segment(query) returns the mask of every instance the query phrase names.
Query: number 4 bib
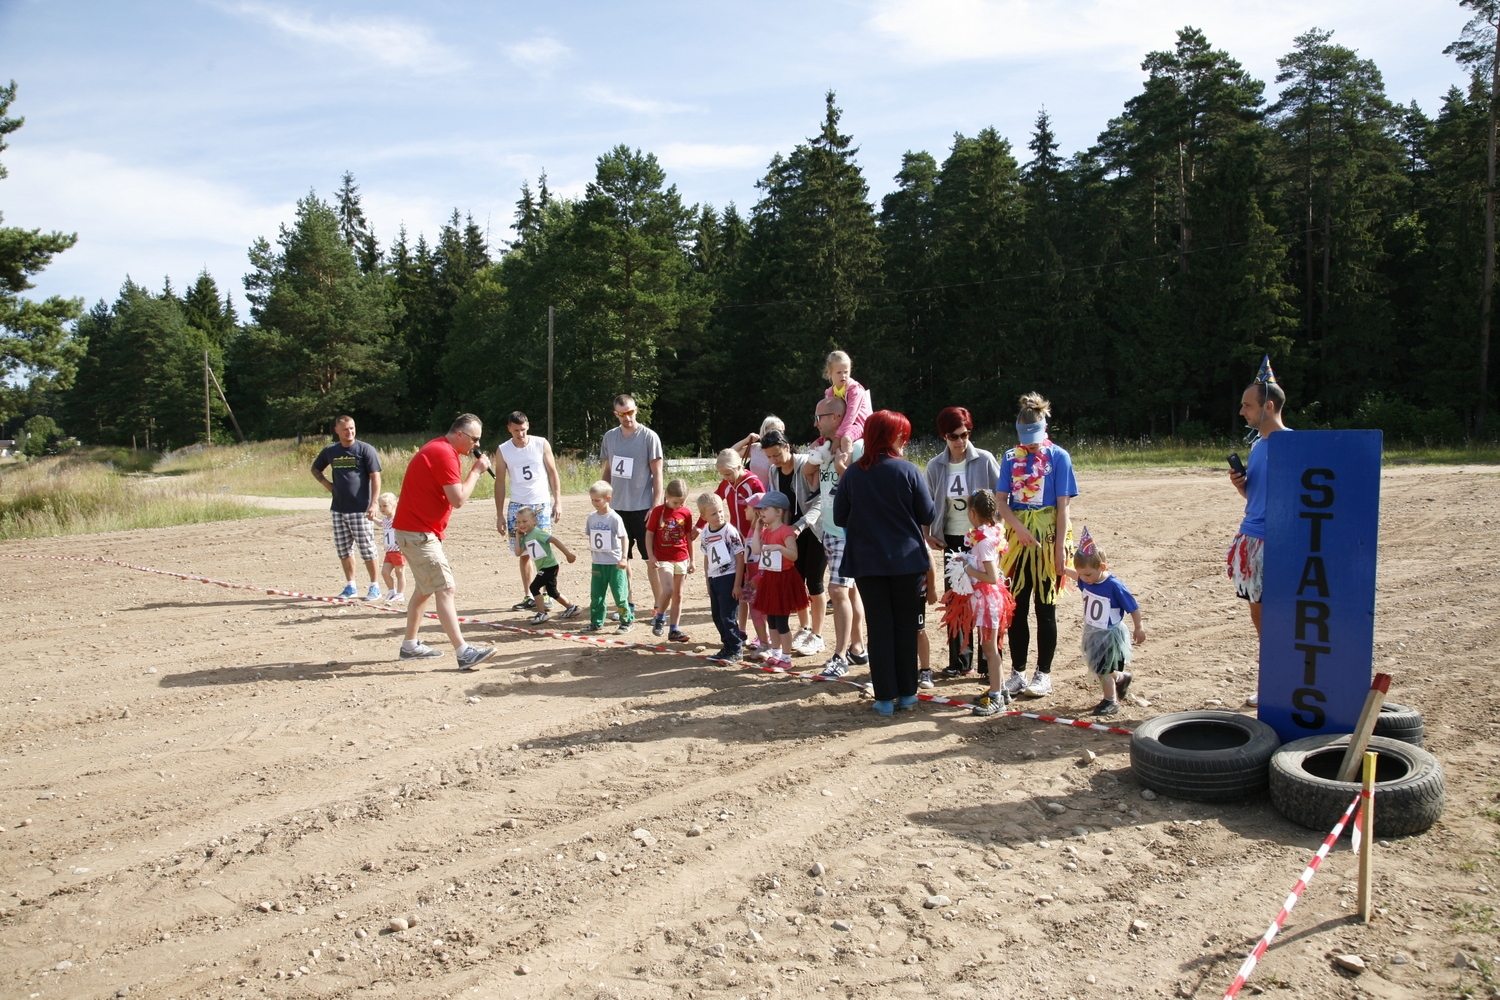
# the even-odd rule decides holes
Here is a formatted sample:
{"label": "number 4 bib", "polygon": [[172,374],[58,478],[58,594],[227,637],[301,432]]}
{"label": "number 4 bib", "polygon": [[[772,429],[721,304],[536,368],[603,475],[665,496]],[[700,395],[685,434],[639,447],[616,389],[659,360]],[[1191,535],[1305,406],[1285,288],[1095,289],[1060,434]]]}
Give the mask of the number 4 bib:
{"label": "number 4 bib", "polygon": [[715,540],[709,545],[708,552],[710,571],[716,571],[731,564],[732,560],[727,545],[721,540]]}
{"label": "number 4 bib", "polygon": [[950,471],[945,478],[946,485],[945,496],[951,500],[966,500],[969,494],[965,472],[954,472]]}
{"label": "number 4 bib", "polygon": [[629,480],[633,477],[633,468],[634,462],[633,458],[622,456],[618,456],[612,459],[611,466],[611,474],[613,478]]}

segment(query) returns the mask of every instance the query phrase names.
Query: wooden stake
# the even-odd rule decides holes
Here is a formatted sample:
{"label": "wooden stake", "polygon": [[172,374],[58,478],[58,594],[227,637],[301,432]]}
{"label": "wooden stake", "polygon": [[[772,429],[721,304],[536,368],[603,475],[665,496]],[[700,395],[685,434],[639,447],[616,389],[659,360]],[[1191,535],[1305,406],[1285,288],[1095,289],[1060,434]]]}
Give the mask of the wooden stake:
{"label": "wooden stake", "polygon": [[1358,889],[1358,904],[1361,920],[1366,923],[1370,922],[1372,909],[1372,879],[1375,813],[1374,808],[1374,789],[1378,753],[1366,751],[1363,755],[1363,785],[1361,826],[1363,835],[1360,847]]}
{"label": "wooden stake", "polygon": [[1355,781],[1359,771],[1360,761],[1378,720],[1385,696],[1389,689],[1391,678],[1388,674],[1376,673],[1365,704],[1337,774],[1337,780],[1345,782]]}

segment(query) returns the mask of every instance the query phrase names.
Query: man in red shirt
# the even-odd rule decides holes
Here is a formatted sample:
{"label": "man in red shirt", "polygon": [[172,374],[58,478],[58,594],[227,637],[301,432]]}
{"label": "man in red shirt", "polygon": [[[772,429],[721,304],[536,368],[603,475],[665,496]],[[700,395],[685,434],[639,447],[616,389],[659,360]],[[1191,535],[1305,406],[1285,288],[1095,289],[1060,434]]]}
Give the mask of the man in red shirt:
{"label": "man in red shirt", "polygon": [[[408,606],[405,636],[400,652],[400,659],[435,658],[443,654],[416,640],[428,595],[434,595],[439,623],[451,641],[461,670],[472,670],[495,653],[495,648],[470,645],[464,640],[455,608],[455,582],[441,543],[452,511],[468,501],[481,475],[492,465],[479,446],[483,424],[477,416],[465,413],[455,420],[446,436],[429,441],[413,456],[406,471],[392,528],[398,545],[411,570],[416,594]],[[467,475],[460,477],[460,454],[475,455]]]}

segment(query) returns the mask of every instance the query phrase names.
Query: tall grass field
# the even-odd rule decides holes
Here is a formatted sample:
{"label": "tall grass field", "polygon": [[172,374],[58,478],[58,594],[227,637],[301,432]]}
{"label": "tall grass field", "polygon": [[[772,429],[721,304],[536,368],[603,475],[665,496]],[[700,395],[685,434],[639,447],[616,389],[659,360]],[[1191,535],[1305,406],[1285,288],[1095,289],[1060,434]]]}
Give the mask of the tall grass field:
{"label": "tall grass field", "polygon": [[[0,540],[168,526],[275,514],[240,498],[245,497],[325,497],[327,493],[308,470],[326,441],[284,439],[237,445],[192,446],[163,456],[126,449],[83,448],[58,456],[0,465]],[[1169,438],[1163,441],[1088,439],[1058,442],[1068,448],[1078,469],[1100,471],[1157,467],[1223,469],[1229,451],[1249,452],[1243,441],[1189,442]],[[1500,444],[1429,447],[1392,441],[1384,455],[1385,464],[1500,464]],[[428,436],[412,435],[372,435],[362,438],[377,448],[382,462],[382,489],[399,494],[407,463]],[[558,455],[563,493],[582,494],[599,475],[595,456]],[[977,434],[976,444],[999,455],[1014,443],[1005,430]],[[942,448],[940,441],[913,440],[907,458],[921,466]],[[473,498],[492,500],[494,480],[483,476]],[[712,473],[694,477],[693,488],[713,482]]]}

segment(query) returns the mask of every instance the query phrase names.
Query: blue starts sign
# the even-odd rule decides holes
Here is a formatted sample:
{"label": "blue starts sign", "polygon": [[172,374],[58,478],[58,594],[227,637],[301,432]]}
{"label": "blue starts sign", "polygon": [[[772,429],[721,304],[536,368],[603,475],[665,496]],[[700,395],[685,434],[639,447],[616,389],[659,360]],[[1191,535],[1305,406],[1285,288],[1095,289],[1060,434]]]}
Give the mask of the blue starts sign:
{"label": "blue starts sign", "polygon": [[1369,691],[1373,670],[1373,640],[1382,440],[1380,431],[1298,431],[1273,433],[1266,440],[1268,485],[1264,555],[1258,715],[1286,741],[1319,734],[1352,732]]}

